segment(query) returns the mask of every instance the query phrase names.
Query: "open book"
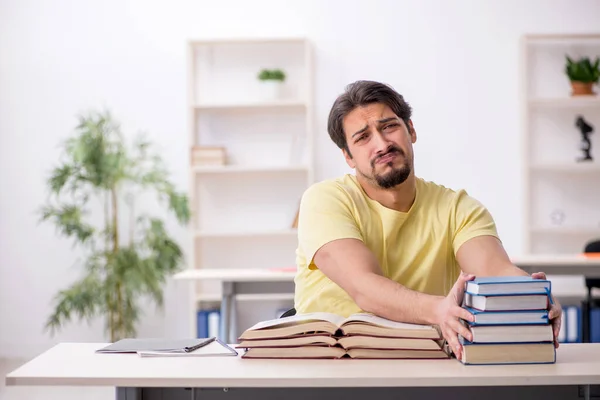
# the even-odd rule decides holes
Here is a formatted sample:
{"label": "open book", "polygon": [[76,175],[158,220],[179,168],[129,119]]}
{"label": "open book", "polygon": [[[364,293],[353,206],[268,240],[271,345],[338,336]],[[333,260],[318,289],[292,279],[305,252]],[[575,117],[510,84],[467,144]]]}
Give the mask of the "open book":
{"label": "open book", "polygon": [[241,357],[246,359],[251,358],[259,359],[266,358],[291,359],[323,359],[340,358],[367,359],[450,359],[448,349],[426,350],[390,349],[378,349],[360,348],[346,349],[339,347],[311,346],[307,347],[271,348],[249,348]]}
{"label": "open book", "polygon": [[437,326],[410,324],[393,321],[366,313],[353,314],[347,318],[334,314],[318,312],[298,315],[260,322],[249,328],[239,337],[240,340],[251,339],[268,339],[289,337],[297,335],[301,335],[321,333],[336,336],[364,335],[371,336],[409,338],[434,339],[442,339],[441,332]]}
{"label": "open book", "polygon": [[311,313],[260,322],[246,330],[239,338],[238,348],[247,349],[242,358],[340,358],[344,357],[357,358],[449,358],[440,329],[436,326],[411,324],[392,321],[367,313],[354,314],[347,318],[327,313]]}

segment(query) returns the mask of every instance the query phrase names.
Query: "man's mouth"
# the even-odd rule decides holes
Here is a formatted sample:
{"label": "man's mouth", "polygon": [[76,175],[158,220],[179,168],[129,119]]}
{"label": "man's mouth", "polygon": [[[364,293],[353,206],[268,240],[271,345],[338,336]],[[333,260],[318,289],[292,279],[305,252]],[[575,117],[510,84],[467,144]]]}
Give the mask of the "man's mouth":
{"label": "man's mouth", "polygon": [[391,151],[386,154],[382,156],[379,157],[376,161],[377,164],[386,163],[390,162],[395,159],[398,155],[398,152],[396,151]]}

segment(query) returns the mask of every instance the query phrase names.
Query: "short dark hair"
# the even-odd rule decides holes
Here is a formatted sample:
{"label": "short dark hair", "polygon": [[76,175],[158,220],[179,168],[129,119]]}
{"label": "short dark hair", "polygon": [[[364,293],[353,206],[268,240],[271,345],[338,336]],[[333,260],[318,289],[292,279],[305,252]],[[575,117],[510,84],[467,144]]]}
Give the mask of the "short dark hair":
{"label": "short dark hair", "polygon": [[349,153],[348,145],[343,127],[343,120],[351,111],[360,106],[365,106],[372,103],[382,103],[390,107],[395,114],[404,121],[407,127],[412,114],[412,110],[410,106],[399,93],[394,90],[391,86],[379,82],[364,80],[360,80],[346,86],[345,90],[335,101],[330,111],[328,122],[328,132],[332,140],[340,149],[344,149]]}

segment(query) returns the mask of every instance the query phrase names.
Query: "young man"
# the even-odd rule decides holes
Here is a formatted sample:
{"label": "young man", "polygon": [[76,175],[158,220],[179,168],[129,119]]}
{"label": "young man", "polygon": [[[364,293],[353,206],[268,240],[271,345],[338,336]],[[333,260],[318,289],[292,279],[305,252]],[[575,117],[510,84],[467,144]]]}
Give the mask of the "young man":
{"label": "young man", "polygon": [[[486,208],[463,190],[455,191],[414,176],[413,146],[418,136],[411,120],[411,108],[397,92],[387,85],[370,81],[358,81],[348,86],[334,103],[329,116],[328,129],[331,139],[341,149],[347,163],[356,173],[314,184],[302,196],[299,216],[295,308],[298,313],[315,312],[330,312],[346,316],[356,312],[366,311],[392,320],[414,323],[439,325],[450,346],[459,358],[461,353],[458,333],[470,340],[470,333],[458,319],[472,319],[471,315],[460,307],[466,282],[477,276],[511,276],[528,274],[511,263],[499,239],[494,220]],[[556,347],[561,320],[561,307],[556,300],[550,310],[550,318],[553,322]],[[545,279],[545,273],[535,273],[534,278]]]}

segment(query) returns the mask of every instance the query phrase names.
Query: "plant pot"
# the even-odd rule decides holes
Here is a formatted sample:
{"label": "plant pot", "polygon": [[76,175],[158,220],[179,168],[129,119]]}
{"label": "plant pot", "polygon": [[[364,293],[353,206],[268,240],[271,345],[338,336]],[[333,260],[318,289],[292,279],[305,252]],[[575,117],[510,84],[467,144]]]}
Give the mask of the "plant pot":
{"label": "plant pot", "polygon": [[282,90],[283,82],[276,80],[268,80],[260,82],[261,90],[260,89],[261,94],[262,101],[275,101],[280,99]]}
{"label": "plant pot", "polygon": [[593,95],[595,94],[592,89],[594,83],[590,82],[589,83],[585,82],[571,81],[572,91],[571,95],[573,96],[584,95]]}

